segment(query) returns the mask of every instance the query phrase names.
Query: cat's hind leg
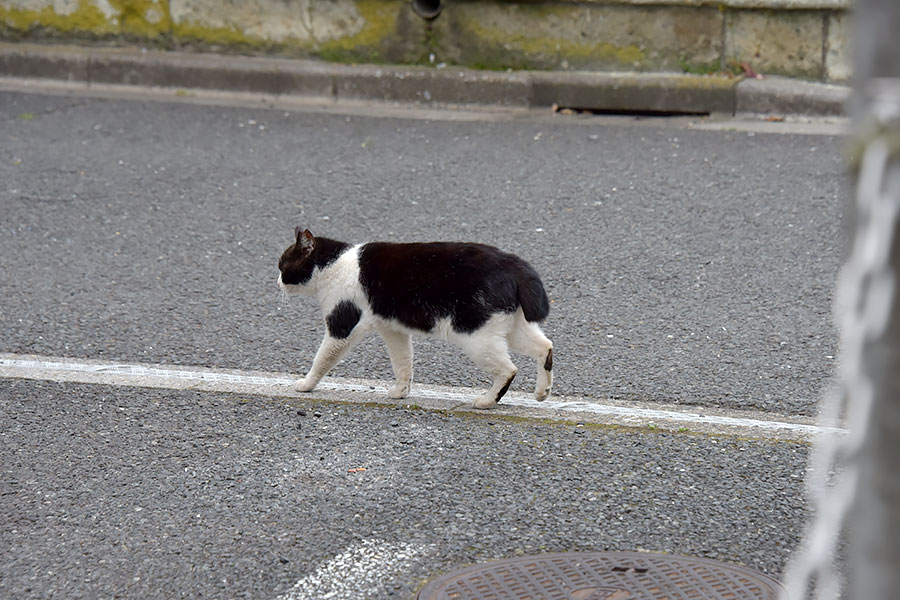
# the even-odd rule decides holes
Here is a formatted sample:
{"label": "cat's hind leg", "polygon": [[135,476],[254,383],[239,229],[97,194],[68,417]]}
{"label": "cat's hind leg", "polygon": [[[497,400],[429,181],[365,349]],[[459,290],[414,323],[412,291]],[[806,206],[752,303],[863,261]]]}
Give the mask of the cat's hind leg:
{"label": "cat's hind leg", "polygon": [[395,378],[395,384],[387,393],[388,397],[397,399],[407,397],[410,392],[413,369],[413,354],[411,336],[407,333],[383,327],[377,330],[386,344]]}
{"label": "cat's hind leg", "polygon": [[553,344],[544,334],[536,323],[526,321],[520,311],[516,316],[516,323],[509,337],[509,343],[513,352],[523,354],[535,358],[537,367],[537,377],[535,389],[535,397],[537,401],[543,401],[549,397],[553,378],[552,370],[553,360]]}
{"label": "cat's hind leg", "polygon": [[483,330],[472,335],[461,345],[474,362],[489,373],[493,379],[491,388],[473,401],[473,408],[486,409],[494,407],[505,394],[516,375],[517,369],[510,358],[506,337],[489,330]]}

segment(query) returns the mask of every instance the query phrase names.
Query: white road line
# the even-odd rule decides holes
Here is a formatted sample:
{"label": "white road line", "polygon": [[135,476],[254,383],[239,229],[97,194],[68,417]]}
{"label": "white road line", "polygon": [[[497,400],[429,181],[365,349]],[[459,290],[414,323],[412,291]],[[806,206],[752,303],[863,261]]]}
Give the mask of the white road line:
{"label": "white road line", "polygon": [[430,546],[401,543],[391,543],[376,539],[367,539],[352,545],[339,555],[320,564],[315,570],[298,581],[291,590],[277,597],[276,600],[319,600],[361,598],[370,598],[383,593],[385,584],[393,577],[407,573],[412,562],[418,557],[426,553]]}
{"label": "white road line", "polygon": [[[320,397],[324,399],[423,405],[446,410],[464,410],[478,393],[476,390],[416,384],[410,398],[393,402],[385,397],[389,385],[382,381],[328,378],[321,382],[312,396],[299,394],[293,391],[294,378],[284,375],[195,367],[150,365],[10,354],[0,354],[0,377],[178,389],[190,388],[212,391],[236,392],[278,397]],[[847,433],[844,429],[819,425],[809,418],[694,407],[664,407],[620,403],[580,397],[555,397],[539,403],[528,394],[508,393],[495,413],[556,418],[614,425],[645,426],[711,433],[721,433],[766,438],[807,439],[824,434]]]}

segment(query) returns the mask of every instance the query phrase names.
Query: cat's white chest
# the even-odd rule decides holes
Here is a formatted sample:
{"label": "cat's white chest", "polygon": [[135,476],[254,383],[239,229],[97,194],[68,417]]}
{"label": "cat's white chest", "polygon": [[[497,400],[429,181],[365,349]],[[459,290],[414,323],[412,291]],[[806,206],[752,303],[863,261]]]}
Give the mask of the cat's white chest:
{"label": "cat's white chest", "polygon": [[359,267],[358,256],[360,245],[356,245],[345,252],[328,268],[317,273],[315,285],[316,289],[316,296],[320,304],[326,311],[341,301],[351,301],[361,308],[368,307],[365,295],[359,281]]}

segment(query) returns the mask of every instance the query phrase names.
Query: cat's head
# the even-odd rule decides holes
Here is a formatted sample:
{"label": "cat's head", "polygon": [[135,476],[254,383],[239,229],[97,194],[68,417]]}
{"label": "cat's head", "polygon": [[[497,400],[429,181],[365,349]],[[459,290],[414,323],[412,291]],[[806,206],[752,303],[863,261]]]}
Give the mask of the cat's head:
{"label": "cat's head", "polygon": [[279,260],[278,266],[280,271],[278,285],[288,293],[302,293],[302,288],[311,278],[315,266],[313,258],[313,252],[316,244],[316,240],[309,230],[296,227],[295,232],[296,238],[294,243],[285,250]]}

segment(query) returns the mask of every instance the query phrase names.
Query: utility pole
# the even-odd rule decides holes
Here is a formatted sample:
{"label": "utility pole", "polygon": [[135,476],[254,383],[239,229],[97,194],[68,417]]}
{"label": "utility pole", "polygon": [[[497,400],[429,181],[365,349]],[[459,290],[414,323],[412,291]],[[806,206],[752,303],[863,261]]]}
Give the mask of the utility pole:
{"label": "utility pole", "polygon": [[859,252],[885,262],[861,278],[858,298],[863,305],[844,309],[860,311],[864,326],[857,380],[846,383],[851,403],[858,402],[860,435],[857,455],[850,465],[857,470],[855,499],[848,516],[849,581],[847,597],[887,600],[900,594],[900,32],[900,3],[895,0],[858,0],[855,5],[855,55],[853,120],[855,140],[854,163],[857,186],[855,246],[860,246]]}
{"label": "utility pole", "polygon": [[850,456],[850,469],[856,468],[855,500],[848,515],[849,574],[847,598],[882,600],[897,598],[900,593],[900,3],[895,0],[858,0],[855,4],[855,57],[853,118],[855,139],[853,165],[857,182],[855,247],[861,252],[884,262],[859,282],[861,288],[856,296],[863,306],[848,306],[843,310],[859,312],[865,323],[856,380],[845,382],[851,406],[859,402],[859,434],[857,456]]}
{"label": "utility pole", "polygon": [[[895,600],[900,592],[900,32],[900,0],[856,0],[853,5],[854,33],[854,94],[851,109],[853,125],[850,166],[856,186],[854,201],[848,212],[852,240],[839,283],[836,313],[841,340],[839,389],[823,404],[822,418],[830,424],[847,426],[848,435],[819,439],[811,457],[813,472],[809,488],[815,519],[786,576],[786,598],[790,600]],[[839,577],[834,556],[842,539],[847,539],[847,578]]]}

